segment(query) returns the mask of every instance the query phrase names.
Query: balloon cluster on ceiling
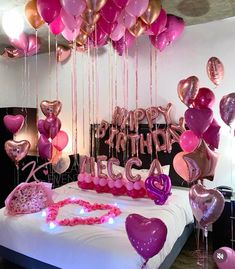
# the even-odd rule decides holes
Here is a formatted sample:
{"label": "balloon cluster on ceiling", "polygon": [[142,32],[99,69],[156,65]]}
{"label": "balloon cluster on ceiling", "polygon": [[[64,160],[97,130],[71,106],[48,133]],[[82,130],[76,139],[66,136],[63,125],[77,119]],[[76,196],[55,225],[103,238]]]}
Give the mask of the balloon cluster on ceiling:
{"label": "balloon cluster on ceiling", "polygon": [[148,36],[153,46],[161,51],[181,34],[184,28],[184,23],[183,19],[172,15],[167,15],[161,5],[161,0],[71,0],[30,0],[25,7],[25,14],[28,22],[34,29],[38,29],[46,22],[51,33],[55,35],[62,34],[65,39],[69,42],[75,42],[79,48],[100,47],[106,44],[110,41],[117,52],[120,55],[134,43],[135,39],[144,33]]}

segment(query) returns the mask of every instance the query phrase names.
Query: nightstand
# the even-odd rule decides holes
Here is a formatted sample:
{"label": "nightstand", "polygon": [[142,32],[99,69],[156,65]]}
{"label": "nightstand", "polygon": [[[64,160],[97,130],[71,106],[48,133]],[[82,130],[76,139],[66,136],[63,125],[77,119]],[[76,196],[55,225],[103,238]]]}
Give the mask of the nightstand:
{"label": "nightstand", "polygon": [[235,239],[234,235],[235,229],[235,195],[233,192],[233,196],[229,199],[225,199],[225,204],[224,209],[219,219],[214,223],[212,227],[213,233],[213,249],[214,251],[221,247],[227,246],[228,247],[235,249]]}

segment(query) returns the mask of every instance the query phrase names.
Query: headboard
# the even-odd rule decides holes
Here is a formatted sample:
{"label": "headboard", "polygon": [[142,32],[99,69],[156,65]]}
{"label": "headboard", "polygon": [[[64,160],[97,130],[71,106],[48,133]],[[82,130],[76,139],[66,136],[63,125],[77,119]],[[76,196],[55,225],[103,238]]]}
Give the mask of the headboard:
{"label": "headboard", "polygon": [[[90,156],[96,157],[99,155],[106,155],[108,158],[115,157],[120,160],[120,166],[124,166],[126,161],[130,158],[130,145],[127,145],[127,150],[123,152],[116,152],[115,147],[111,148],[105,142],[109,137],[109,129],[103,138],[96,138],[95,133],[96,135],[96,130],[99,124],[91,124],[90,129]],[[175,171],[173,167],[173,158],[178,152],[182,151],[178,143],[174,143],[172,146],[172,150],[171,153],[163,152],[157,152],[157,157],[154,149],[152,154],[141,154],[137,155],[142,162],[142,169],[149,169],[151,163],[153,159],[158,158],[162,166],[166,165],[170,165],[170,170],[169,175],[172,181],[172,185],[177,186],[188,187],[188,185]],[[149,128],[147,124],[139,124],[139,133],[144,135],[149,132]],[[157,124],[157,128],[165,129],[167,124]],[[156,127],[154,125],[154,130]],[[137,168],[139,167],[134,167]]]}

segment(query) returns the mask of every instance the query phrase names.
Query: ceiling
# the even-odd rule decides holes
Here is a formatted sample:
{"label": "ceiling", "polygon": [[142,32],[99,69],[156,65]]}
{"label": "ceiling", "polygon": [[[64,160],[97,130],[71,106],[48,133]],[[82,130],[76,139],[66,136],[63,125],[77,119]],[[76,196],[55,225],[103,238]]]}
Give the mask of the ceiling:
{"label": "ceiling", "polygon": [[[186,25],[191,25],[203,23],[211,21],[218,20],[230,17],[235,16],[235,0],[162,0],[162,4],[167,13],[170,13],[182,17],[185,21]],[[0,21],[3,13],[8,10],[14,8],[21,12],[24,16],[24,6],[27,2],[27,0],[0,0]],[[45,25],[38,30],[38,34],[42,43],[41,52],[48,51],[48,27]],[[0,23],[0,53],[9,43],[8,39],[4,32]],[[25,21],[25,32],[30,33],[34,33],[34,31]],[[62,36],[58,38],[58,43],[62,44],[66,44],[66,43]],[[52,48],[55,48],[54,44],[55,42],[55,37],[51,35],[51,42]]]}

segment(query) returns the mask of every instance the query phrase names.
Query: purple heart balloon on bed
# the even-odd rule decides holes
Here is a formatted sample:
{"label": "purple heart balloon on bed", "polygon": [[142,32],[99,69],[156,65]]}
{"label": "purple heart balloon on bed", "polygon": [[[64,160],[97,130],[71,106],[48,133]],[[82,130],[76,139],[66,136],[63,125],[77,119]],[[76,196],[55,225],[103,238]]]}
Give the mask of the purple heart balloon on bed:
{"label": "purple heart balloon on bed", "polygon": [[167,234],[167,228],[163,221],[157,218],[146,218],[138,214],[130,214],[126,219],[125,225],[127,234],[130,241],[132,245],[140,256],[147,260],[160,252],[166,240]]}
{"label": "purple heart balloon on bed", "polygon": [[147,191],[147,192],[152,199],[154,199],[155,204],[159,205],[163,205],[171,194],[171,181],[170,177],[164,174],[160,174],[156,176],[149,176],[145,181],[145,187]]}

